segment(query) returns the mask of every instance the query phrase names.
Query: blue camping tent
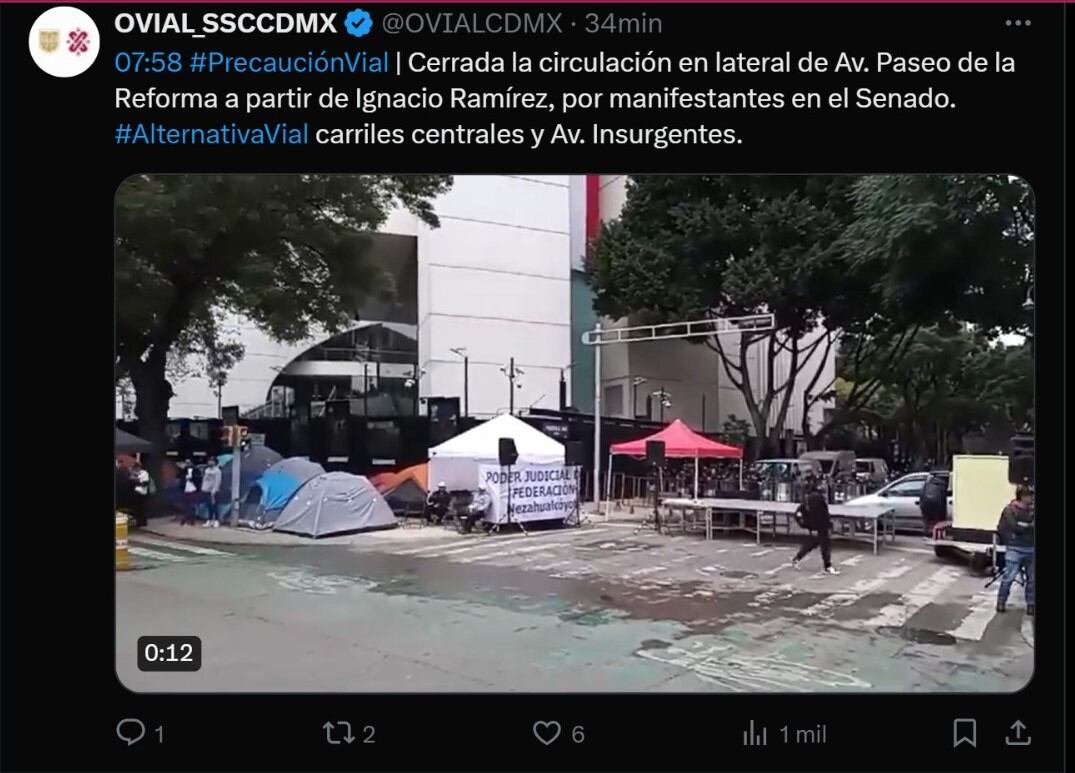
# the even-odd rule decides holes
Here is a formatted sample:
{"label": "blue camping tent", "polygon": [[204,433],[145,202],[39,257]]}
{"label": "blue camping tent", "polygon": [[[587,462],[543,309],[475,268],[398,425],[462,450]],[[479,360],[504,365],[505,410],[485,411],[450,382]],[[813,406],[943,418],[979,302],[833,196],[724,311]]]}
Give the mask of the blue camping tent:
{"label": "blue camping tent", "polygon": [[[280,454],[270,448],[262,446],[251,446],[240,454],[240,472],[239,501],[243,502],[254,485],[271,467],[284,459]],[[231,489],[233,454],[224,454],[217,457],[222,471],[222,486],[218,502],[218,506],[221,517],[229,518],[231,503]]]}
{"label": "blue camping tent", "polygon": [[260,528],[268,528],[272,526],[280,512],[284,508],[299,489],[308,481],[326,472],[321,465],[302,457],[292,457],[279,461],[271,466],[255,481],[244,500],[242,520]]}

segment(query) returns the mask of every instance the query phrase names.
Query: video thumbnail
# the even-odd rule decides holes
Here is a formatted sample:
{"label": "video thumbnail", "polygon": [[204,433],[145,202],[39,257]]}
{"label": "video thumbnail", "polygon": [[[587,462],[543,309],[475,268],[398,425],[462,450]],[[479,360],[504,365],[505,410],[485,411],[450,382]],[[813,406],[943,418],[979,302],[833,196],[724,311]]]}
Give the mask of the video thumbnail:
{"label": "video thumbnail", "polygon": [[1009,175],[144,175],[131,176],[116,192],[116,671],[121,683],[135,692],[1014,692],[1028,683],[1034,669],[1034,197],[1027,183]]}

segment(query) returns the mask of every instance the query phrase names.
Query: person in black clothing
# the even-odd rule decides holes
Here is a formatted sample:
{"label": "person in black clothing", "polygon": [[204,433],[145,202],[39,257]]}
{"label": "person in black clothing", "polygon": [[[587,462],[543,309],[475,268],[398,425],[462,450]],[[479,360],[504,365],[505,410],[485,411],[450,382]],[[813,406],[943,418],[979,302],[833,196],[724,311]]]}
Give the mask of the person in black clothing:
{"label": "person in black clothing", "polygon": [[438,524],[442,522],[446,516],[451,502],[451,495],[447,490],[444,482],[440,482],[435,491],[431,492],[427,499],[426,515],[427,521],[433,524]]}
{"label": "person in black clothing", "polygon": [[932,473],[925,483],[920,498],[920,512],[922,516],[926,534],[933,536],[938,525],[948,521],[947,501],[948,483],[948,476]]}
{"label": "person in black clothing", "polygon": [[1030,486],[1018,486],[1016,493],[1016,498],[1004,508],[1000,517],[997,530],[1000,541],[1005,547],[1005,560],[1003,573],[1000,580],[997,601],[997,612],[1002,613],[1006,611],[1006,606],[1012,585],[1021,570],[1025,570],[1024,592],[1026,603],[1026,615],[1034,616],[1034,558],[1035,526],[1034,493]]}
{"label": "person in black clothing", "polygon": [[115,463],[115,476],[116,504],[117,510],[129,512],[132,508],[132,504],[134,487],[130,472],[126,468],[118,457]]}
{"label": "person in black clothing", "polygon": [[804,486],[807,493],[796,514],[797,521],[810,531],[809,535],[792,561],[792,568],[799,569],[803,558],[816,547],[820,547],[825,573],[832,575],[840,574],[831,563],[831,544],[830,539],[831,519],[826,498],[819,488],[814,477],[810,475],[806,480]]}

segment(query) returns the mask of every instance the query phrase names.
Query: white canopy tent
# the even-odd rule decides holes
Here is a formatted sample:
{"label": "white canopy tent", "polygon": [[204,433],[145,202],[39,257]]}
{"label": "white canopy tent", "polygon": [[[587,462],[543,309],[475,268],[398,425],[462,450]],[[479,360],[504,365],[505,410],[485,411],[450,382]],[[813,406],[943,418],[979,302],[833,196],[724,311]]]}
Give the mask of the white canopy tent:
{"label": "white canopy tent", "polygon": [[513,438],[518,454],[518,464],[542,464],[563,463],[565,459],[565,448],[563,444],[511,415],[500,415],[429,450],[429,484],[431,489],[443,481],[449,490],[477,490],[479,482],[479,465],[498,465],[500,438]]}

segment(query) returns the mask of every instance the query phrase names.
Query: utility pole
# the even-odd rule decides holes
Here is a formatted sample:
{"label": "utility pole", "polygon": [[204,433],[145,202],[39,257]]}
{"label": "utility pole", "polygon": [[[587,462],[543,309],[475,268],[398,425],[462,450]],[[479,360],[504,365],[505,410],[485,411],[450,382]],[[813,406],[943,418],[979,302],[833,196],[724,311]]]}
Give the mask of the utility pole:
{"label": "utility pole", "polygon": [[500,368],[501,372],[507,376],[509,383],[509,415],[514,415],[514,395],[516,387],[516,382],[517,376],[525,374],[522,369],[516,368],[515,364],[514,357],[510,357],[509,366]]}
{"label": "utility pole", "polygon": [[511,357],[509,364],[509,414],[514,416],[514,402],[515,380],[515,372],[514,357]]}

